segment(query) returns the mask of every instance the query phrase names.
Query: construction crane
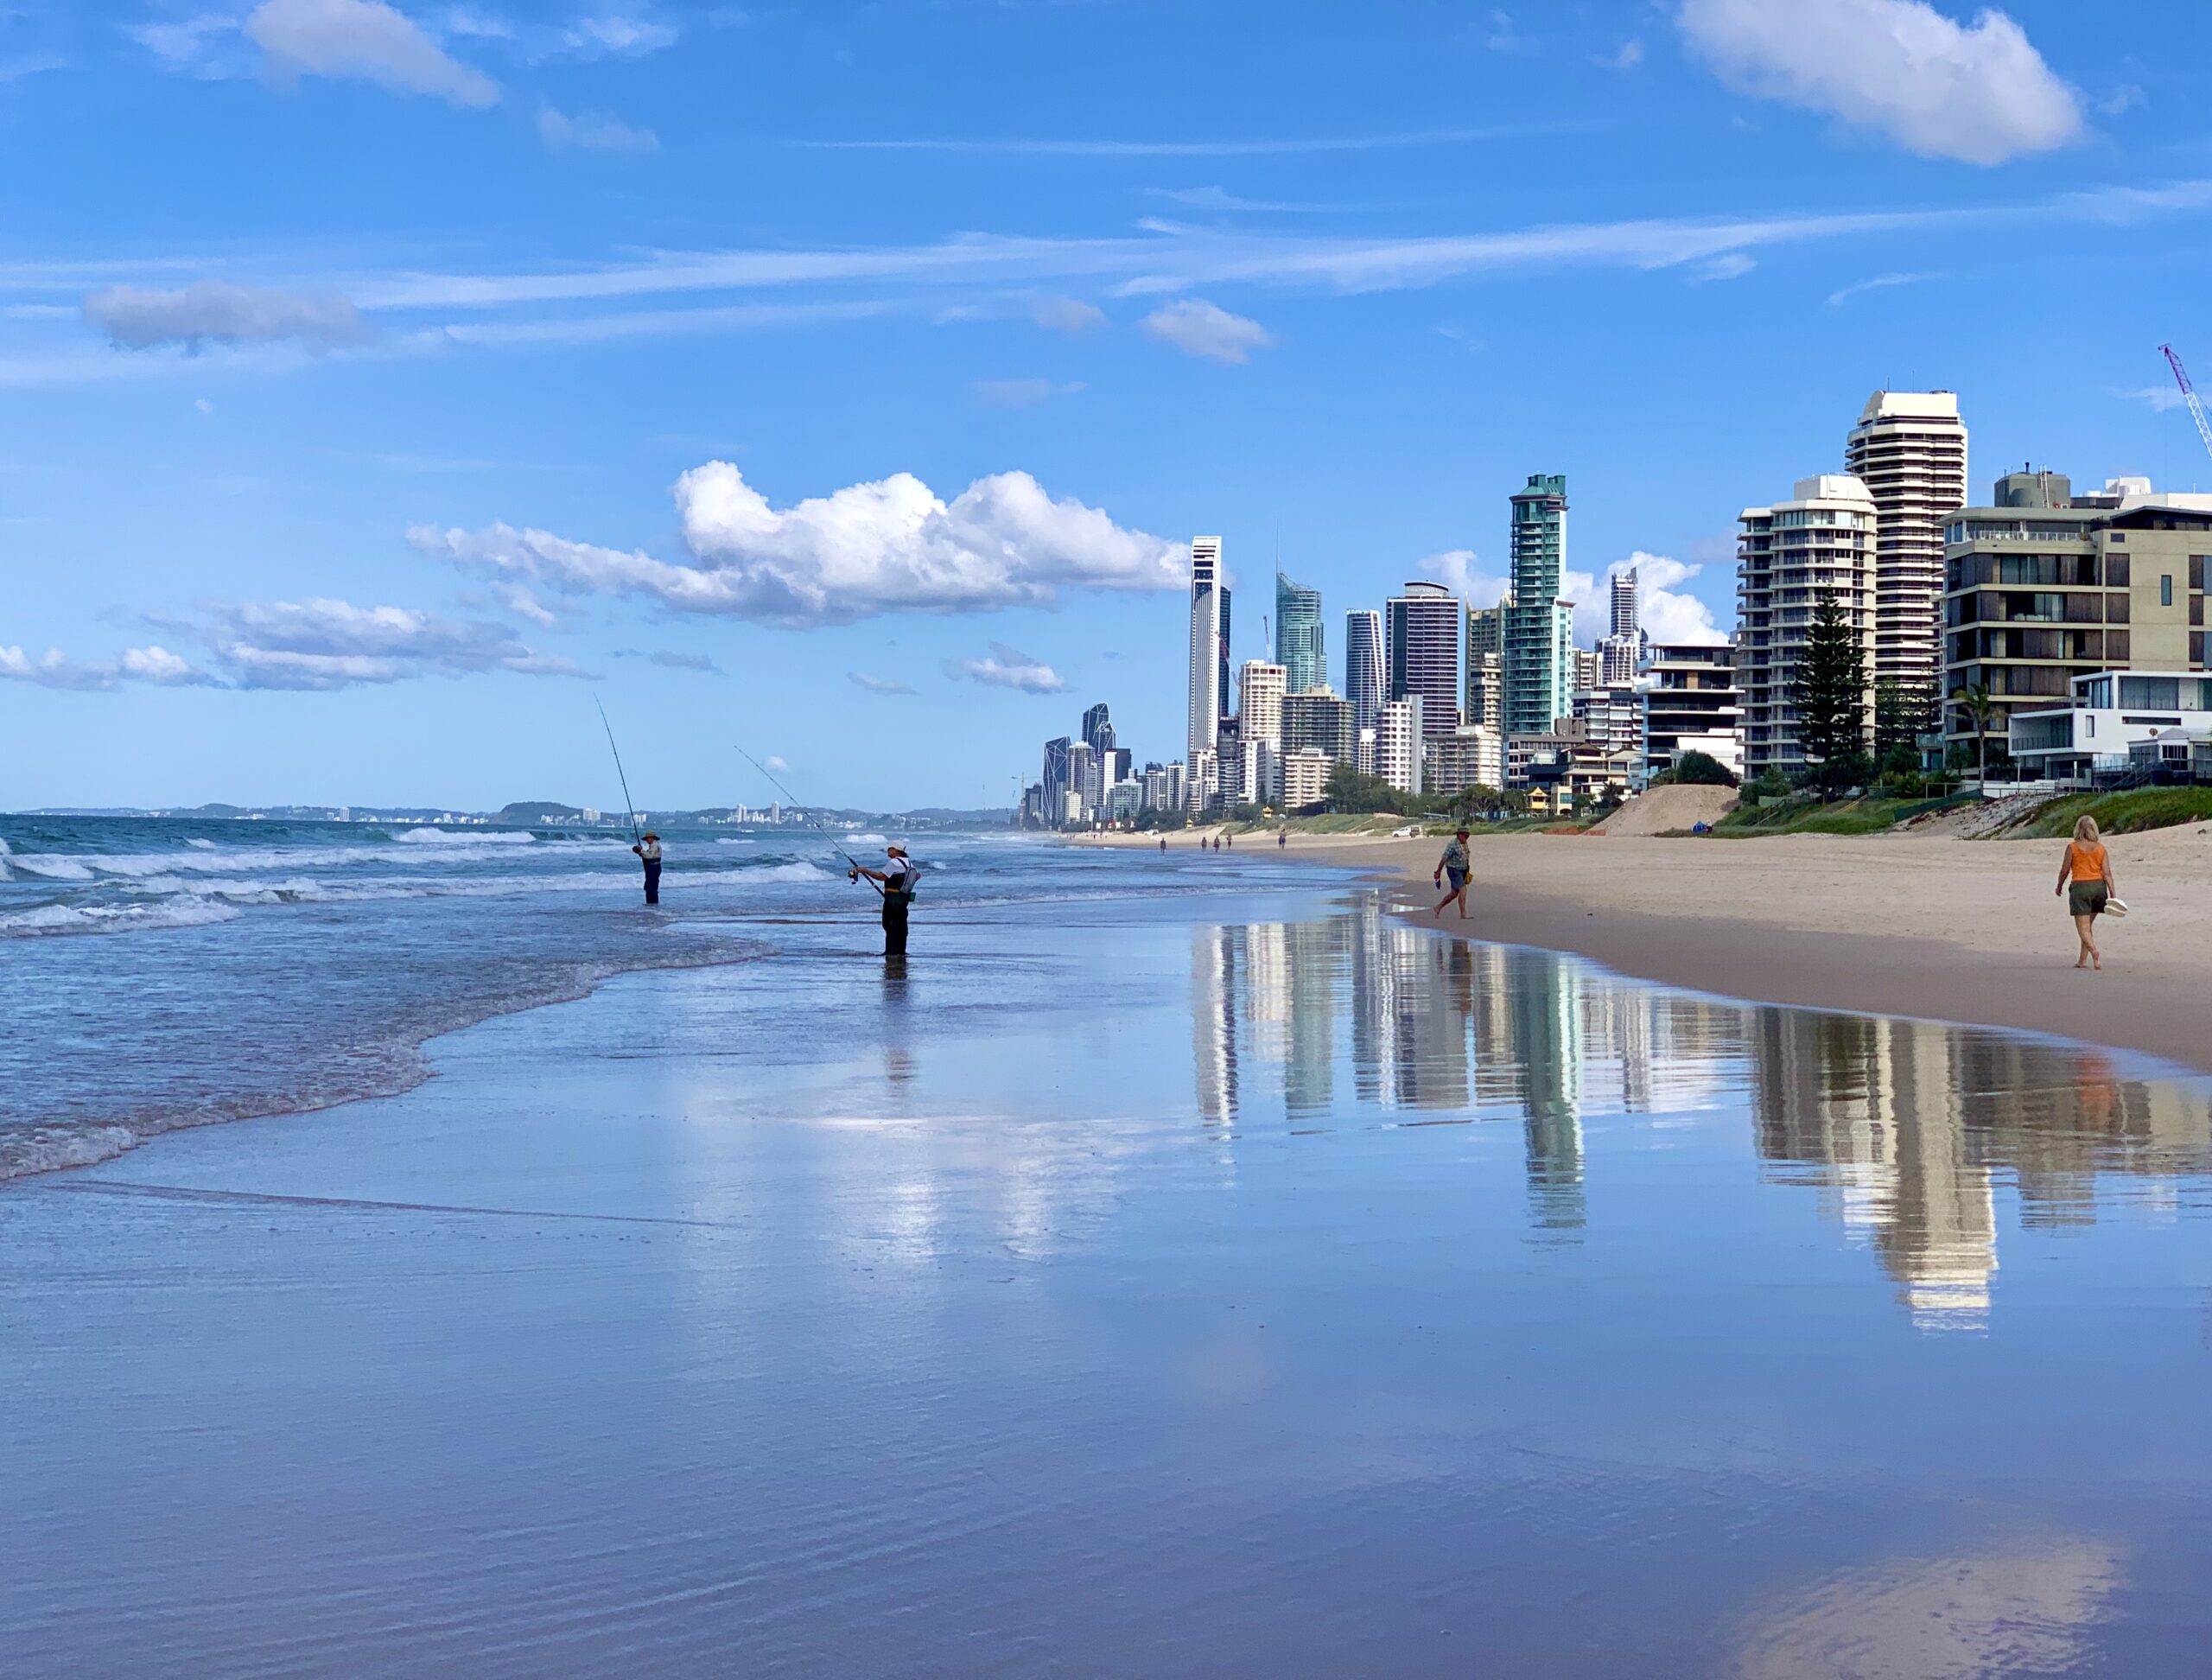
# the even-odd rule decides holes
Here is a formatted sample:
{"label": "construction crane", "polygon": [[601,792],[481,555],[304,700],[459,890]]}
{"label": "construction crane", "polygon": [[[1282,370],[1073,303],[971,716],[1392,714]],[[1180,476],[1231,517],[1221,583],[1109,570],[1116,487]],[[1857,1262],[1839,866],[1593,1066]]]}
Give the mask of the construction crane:
{"label": "construction crane", "polygon": [[2204,406],[2190,380],[2178,355],[2171,344],[2160,346],[2161,353],[2168,361],[2209,455],[2212,455],[2212,421],[2209,421]]}

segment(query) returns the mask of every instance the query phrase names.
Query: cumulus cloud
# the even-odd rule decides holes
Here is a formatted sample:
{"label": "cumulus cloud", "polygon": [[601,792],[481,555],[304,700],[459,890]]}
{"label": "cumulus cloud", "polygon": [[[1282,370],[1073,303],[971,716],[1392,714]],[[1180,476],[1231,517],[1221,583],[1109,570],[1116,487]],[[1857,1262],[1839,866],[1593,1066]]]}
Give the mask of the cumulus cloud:
{"label": "cumulus cloud", "polygon": [[382,0],[266,0],[246,18],[245,32],[262,50],[273,73],[287,80],[304,75],[363,80],[393,92],[436,98],[457,107],[483,109],[498,102],[500,89],[491,79],[454,59],[416,21]]}
{"label": "cumulus cloud", "polygon": [[570,116],[549,105],[541,107],[537,123],[543,143],[552,150],[582,150],[615,153],[645,154],[659,150],[658,137],[650,129],[631,126],[612,117],[588,111]]}
{"label": "cumulus cloud", "polygon": [[504,581],[492,584],[493,595],[509,611],[543,627],[555,627],[558,622],[557,616],[540,602],[531,590],[521,584]]}
{"label": "cumulus cloud", "polygon": [[1274,340],[1266,328],[1255,321],[1234,315],[1204,299],[1182,299],[1161,306],[1142,320],[1141,328],[1147,335],[1188,355],[1209,359],[1233,366],[1245,362],[1252,351],[1270,347]]}
{"label": "cumulus cloud", "polygon": [[203,281],[168,291],[117,285],[92,292],[82,302],[83,315],[119,347],[136,349],[176,345],[196,350],[207,342],[226,343],[295,341],[319,349],[361,343],[374,334],[353,302],[335,292],[302,293],[244,286],[219,281]]}
{"label": "cumulus cloud", "polygon": [[1508,587],[1508,579],[1482,572],[1478,555],[1471,550],[1460,549],[1433,555],[1420,562],[1415,570],[1419,579],[1440,583],[1472,606],[1486,608],[1498,604]]}
{"label": "cumulus cloud", "polygon": [[891,613],[982,611],[1012,606],[1055,604],[1062,589],[1172,590],[1184,588],[1187,549],[1117,525],[1103,512],[1071,500],[1055,500],[1027,473],[1007,473],[976,480],[949,504],[907,473],[776,509],[731,464],[714,461],[685,474],[675,487],[682,532],[691,564],[568,540],[547,531],[498,525],[476,531],[416,527],[407,534],[417,551],[572,594],[640,595],[683,611],[725,614],[793,627],[844,623]]}
{"label": "cumulus cloud", "polygon": [[1109,324],[1104,311],[1087,302],[1066,296],[1049,296],[1037,300],[1032,308],[1032,318],[1038,325],[1051,330],[1074,334],[1101,329]]}
{"label": "cumulus cloud", "polygon": [[857,671],[848,671],[849,680],[867,691],[880,695],[911,695],[916,691],[912,685],[902,681],[884,678]]}
{"label": "cumulus cloud", "polygon": [[1686,38],[1726,81],[1746,92],[1834,115],[1848,124],[1883,133],[1915,153],[1986,165],[2071,143],[2084,132],[2081,103],[2075,91],[2052,72],[2017,22],[1999,10],[1984,10],[1966,27],[1922,0],[1683,0],[1676,17]]}
{"label": "cumulus cloud", "polygon": [[1065,692],[1071,687],[1050,665],[1002,643],[993,641],[988,658],[946,661],[944,667],[948,676],[1038,695]]}
{"label": "cumulus cloud", "polygon": [[87,691],[112,691],[130,682],[162,686],[203,685],[215,679],[159,645],[128,649],[113,661],[82,662],[69,659],[57,649],[50,649],[42,656],[33,659],[18,646],[0,646],[0,679],[23,681],[48,688]]}
{"label": "cumulus cloud", "polygon": [[1058,382],[1039,379],[985,380],[973,382],[970,388],[977,401],[988,407],[1022,408],[1037,405],[1058,396],[1077,394],[1086,388],[1082,382]]}
{"label": "cumulus cloud", "polygon": [[1602,580],[1588,573],[1568,572],[1563,579],[1567,598],[1573,602],[1578,640],[1588,645],[1609,631],[1611,578],[1633,569],[1637,574],[1640,624],[1651,641],[1658,644],[1719,646],[1729,640],[1708,605],[1680,588],[1701,574],[1703,566],[1639,550],[1608,567]]}

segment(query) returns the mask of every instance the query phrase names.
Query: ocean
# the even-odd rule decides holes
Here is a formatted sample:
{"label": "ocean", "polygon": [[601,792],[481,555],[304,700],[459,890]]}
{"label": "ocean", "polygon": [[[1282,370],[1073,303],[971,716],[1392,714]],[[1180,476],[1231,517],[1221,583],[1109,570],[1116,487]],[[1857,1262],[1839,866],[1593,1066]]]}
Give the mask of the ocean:
{"label": "ocean", "polygon": [[[646,910],[626,837],[582,830],[92,817],[0,816],[0,990],[10,1001],[0,1029],[0,1179],[101,1161],[162,1132],[217,1121],[313,1110],[404,1089],[423,1076],[424,1040],[495,1015],[582,996],[609,976],[631,970],[757,960],[777,948],[768,932],[781,920],[869,916],[871,894],[848,881],[838,845],[880,863],[885,836],[791,827],[670,832],[660,908]],[[917,841],[930,909],[1050,896],[1188,892],[1266,864],[1229,854],[1194,880],[1195,852],[1168,860],[1084,858],[1007,835],[962,834]]]}

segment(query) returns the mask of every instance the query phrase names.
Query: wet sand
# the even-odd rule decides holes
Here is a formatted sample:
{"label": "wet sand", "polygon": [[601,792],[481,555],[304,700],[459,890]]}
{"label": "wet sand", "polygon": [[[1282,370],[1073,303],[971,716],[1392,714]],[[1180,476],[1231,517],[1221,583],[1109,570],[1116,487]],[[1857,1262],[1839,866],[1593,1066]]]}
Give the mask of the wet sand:
{"label": "wet sand", "polygon": [[903,973],[872,957],[868,926],[790,927],[783,954],[749,966],[624,977],[587,1001],[493,1020],[431,1045],[440,1077],[404,1097],[169,1136],[115,1162],[0,1187],[0,1669],[29,1674],[1464,1675],[2183,1672],[2211,1639],[2201,1425],[2212,1131],[2205,1085],[2019,1036],[1732,1004],[1616,980],[1572,958],[1439,939],[1334,888],[940,913]]}
{"label": "wet sand", "polygon": [[[1791,837],[1744,841],[1536,835],[1476,837],[1469,920],[1448,924],[1467,936],[1583,953],[1624,974],[1732,997],[2022,1029],[2145,1052],[2202,1072],[2212,1072],[2204,999],[2212,988],[2212,836],[2189,826],[2109,841],[2130,917],[2099,922],[2103,972],[2075,971],[2075,937],[2063,900],[2053,895],[2062,842],[1971,842],[1955,838]],[[1378,871],[1402,881],[1407,907],[1433,906],[1428,881],[1444,839],[1344,841],[1295,835],[1286,856]]]}

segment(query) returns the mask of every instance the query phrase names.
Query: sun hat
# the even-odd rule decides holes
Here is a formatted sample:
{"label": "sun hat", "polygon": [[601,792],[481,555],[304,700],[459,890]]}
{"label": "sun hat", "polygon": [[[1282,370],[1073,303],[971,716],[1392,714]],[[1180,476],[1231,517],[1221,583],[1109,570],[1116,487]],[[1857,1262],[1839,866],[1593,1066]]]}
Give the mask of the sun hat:
{"label": "sun hat", "polygon": [[887,855],[893,855],[904,857],[909,855],[906,847],[902,843],[893,842],[887,844],[886,848]]}

